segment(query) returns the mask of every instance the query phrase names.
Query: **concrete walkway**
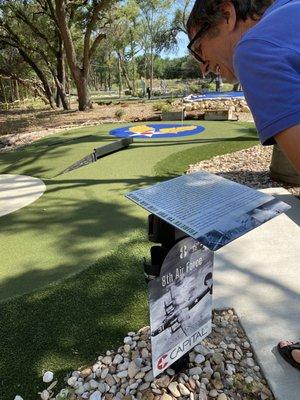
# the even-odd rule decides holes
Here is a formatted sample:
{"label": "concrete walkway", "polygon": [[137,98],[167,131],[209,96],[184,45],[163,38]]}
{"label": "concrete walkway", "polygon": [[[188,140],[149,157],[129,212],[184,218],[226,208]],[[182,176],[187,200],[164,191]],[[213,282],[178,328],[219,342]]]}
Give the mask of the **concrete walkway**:
{"label": "concrete walkway", "polygon": [[276,348],[278,342],[282,339],[300,340],[300,201],[283,189],[268,189],[264,192],[272,194],[291,205],[292,209],[227,246],[216,253],[215,284],[215,308],[231,307],[235,309],[248,336],[265,375],[277,400],[300,400],[300,371],[289,366],[278,354]]}

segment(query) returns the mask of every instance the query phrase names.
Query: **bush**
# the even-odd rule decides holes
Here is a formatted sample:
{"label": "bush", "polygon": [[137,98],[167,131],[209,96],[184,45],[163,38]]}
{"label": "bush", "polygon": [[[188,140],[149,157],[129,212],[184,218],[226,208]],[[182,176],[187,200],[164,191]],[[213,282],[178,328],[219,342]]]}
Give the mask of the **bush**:
{"label": "bush", "polygon": [[201,85],[196,84],[193,84],[189,85],[189,92],[195,94],[197,94],[201,92],[203,88],[203,86]]}
{"label": "bush", "polygon": [[152,93],[153,98],[154,97],[158,97],[162,96],[162,92],[159,90],[153,90]]}
{"label": "bush", "polygon": [[115,113],[115,117],[120,120],[124,115],[125,114],[124,110],[120,109],[118,109]]}
{"label": "bush", "polygon": [[163,113],[168,112],[172,111],[171,110],[171,105],[169,104],[165,104],[162,108],[162,110],[161,110]]}
{"label": "bush", "polygon": [[170,111],[171,106],[170,105],[168,102],[158,102],[154,104],[153,107],[155,111],[160,111],[165,112]]}

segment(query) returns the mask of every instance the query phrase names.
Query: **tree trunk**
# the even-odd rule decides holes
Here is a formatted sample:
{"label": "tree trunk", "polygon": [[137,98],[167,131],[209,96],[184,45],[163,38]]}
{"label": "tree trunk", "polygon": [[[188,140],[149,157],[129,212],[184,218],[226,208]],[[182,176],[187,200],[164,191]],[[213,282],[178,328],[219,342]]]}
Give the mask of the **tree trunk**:
{"label": "tree trunk", "polygon": [[122,76],[121,61],[119,56],[118,59],[118,73],[119,93],[119,97],[121,97],[122,93]]}
{"label": "tree trunk", "polygon": [[128,89],[132,91],[132,87],[128,74],[125,64],[125,62],[124,58],[120,52],[117,52],[122,72],[124,78],[126,82]]}
{"label": "tree trunk", "polygon": [[59,50],[57,54],[57,78],[59,82],[60,83],[56,85],[57,87],[57,104],[59,103],[58,107],[62,104],[64,110],[70,110],[70,105],[66,92],[66,71],[64,58],[63,49],[63,45],[61,39],[59,39]]}
{"label": "tree trunk", "polygon": [[10,80],[10,102],[12,102],[12,104],[15,100],[15,93],[13,80]]}
{"label": "tree trunk", "polygon": [[108,56],[109,61],[108,72],[108,88],[110,92],[111,90],[112,85],[111,80],[111,53],[109,53],[109,58]]}
{"label": "tree trunk", "polygon": [[84,77],[82,73],[81,76],[77,76],[75,83],[77,88],[78,98],[79,107],[79,111],[85,111],[92,108],[89,93],[88,86],[87,77]]}
{"label": "tree trunk", "polygon": [[17,80],[13,81],[15,82],[15,88],[16,98],[19,102],[20,98],[19,85]]}
{"label": "tree trunk", "polygon": [[19,52],[23,59],[31,66],[38,77],[42,83],[45,95],[47,97],[49,104],[54,110],[56,106],[54,97],[52,89],[47,79],[47,78],[43,72],[27,54],[23,50],[19,48]]}
{"label": "tree trunk", "polygon": [[3,100],[3,102],[6,103],[7,103],[6,92],[4,84],[2,79],[0,80],[1,84],[1,89],[4,102]]}
{"label": "tree trunk", "polygon": [[150,88],[152,94],[153,91],[153,85],[154,69],[154,61],[153,48],[151,43],[151,47],[150,62]]}

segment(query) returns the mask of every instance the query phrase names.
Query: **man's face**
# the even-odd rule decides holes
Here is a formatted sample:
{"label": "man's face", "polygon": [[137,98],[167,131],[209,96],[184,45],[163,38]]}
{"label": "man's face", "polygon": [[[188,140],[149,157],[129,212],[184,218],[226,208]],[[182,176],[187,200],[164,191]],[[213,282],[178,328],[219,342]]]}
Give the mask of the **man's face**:
{"label": "man's face", "polygon": [[[222,20],[216,27],[208,30],[204,35],[197,40],[193,46],[193,50],[202,58],[204,62],[201,66],[202,73],[205,75],[211,72],[219,74],[230,83],[236,83],[237,79],[234,72],[233,63],[233,59],[234,49],[238,39],[229,31],[226,20]],[[191,35],[193,38],[197,33],[197,29],[194,29]]]}

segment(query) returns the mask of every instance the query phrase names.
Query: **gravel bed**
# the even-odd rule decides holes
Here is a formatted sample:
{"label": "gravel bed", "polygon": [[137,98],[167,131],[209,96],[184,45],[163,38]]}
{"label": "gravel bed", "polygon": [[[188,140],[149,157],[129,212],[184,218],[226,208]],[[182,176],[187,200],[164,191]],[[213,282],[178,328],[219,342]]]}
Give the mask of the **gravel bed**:
{"label": "gravel bed", "polygon": [[256,189],[261,189],[275,187],[284,187],[296,196],[300,196],[300,188],[272,180],[269,173],[269,169],[271,161],[273,148],[272,146],[267,146],[257,145],[257,146],[221,156],[217,156],[209,160],[202,161],[194,165],[190,165],[187,173],[192,173],[201,170],[213,173],[236,182],[243,184]]}
{"label": "gravel bed", "polygon": [[[85,127],[91,127],[103,124],[105,124],[101,121],[96,121],[94,122],[90,121],[79,124],[61,126],[58,128],[49,128],[44,130],[29,132],[25,132],[6,135],[0,137],[0,153],[4,153],[13,151],[17,150],[21,150],[32,143],[37,141],[45,137],[70,130],[77,129]],[[121,123],[126,121],[122,121],[115,119],[109,119],[105,123]]]}
{"label": "gravel bed", "polygon": [[[124,339],[124,343],[117,351],[109,350],[92,365],[80,371],[75,371],[66,378],[68,386],[55,395],[57,381],[53,381],[53,374],[49,371],[44,374],[44,382],[52,383],[39,394],[43,400],[53,399],[60,400],[64,399],[75,400],[87,399],[94,400],[216,400],[275,400],[263,376],[248,339],[239,322],[238,317],[232,309],[213,311],[213,333],[189,353],[189,362],[186,368],[177,374],[171,368],[157,378],[153,378],[151,356],[150,327],[144,327],[137,332],[130,332]],[[23,400],[18,395],[14,400]]]}

